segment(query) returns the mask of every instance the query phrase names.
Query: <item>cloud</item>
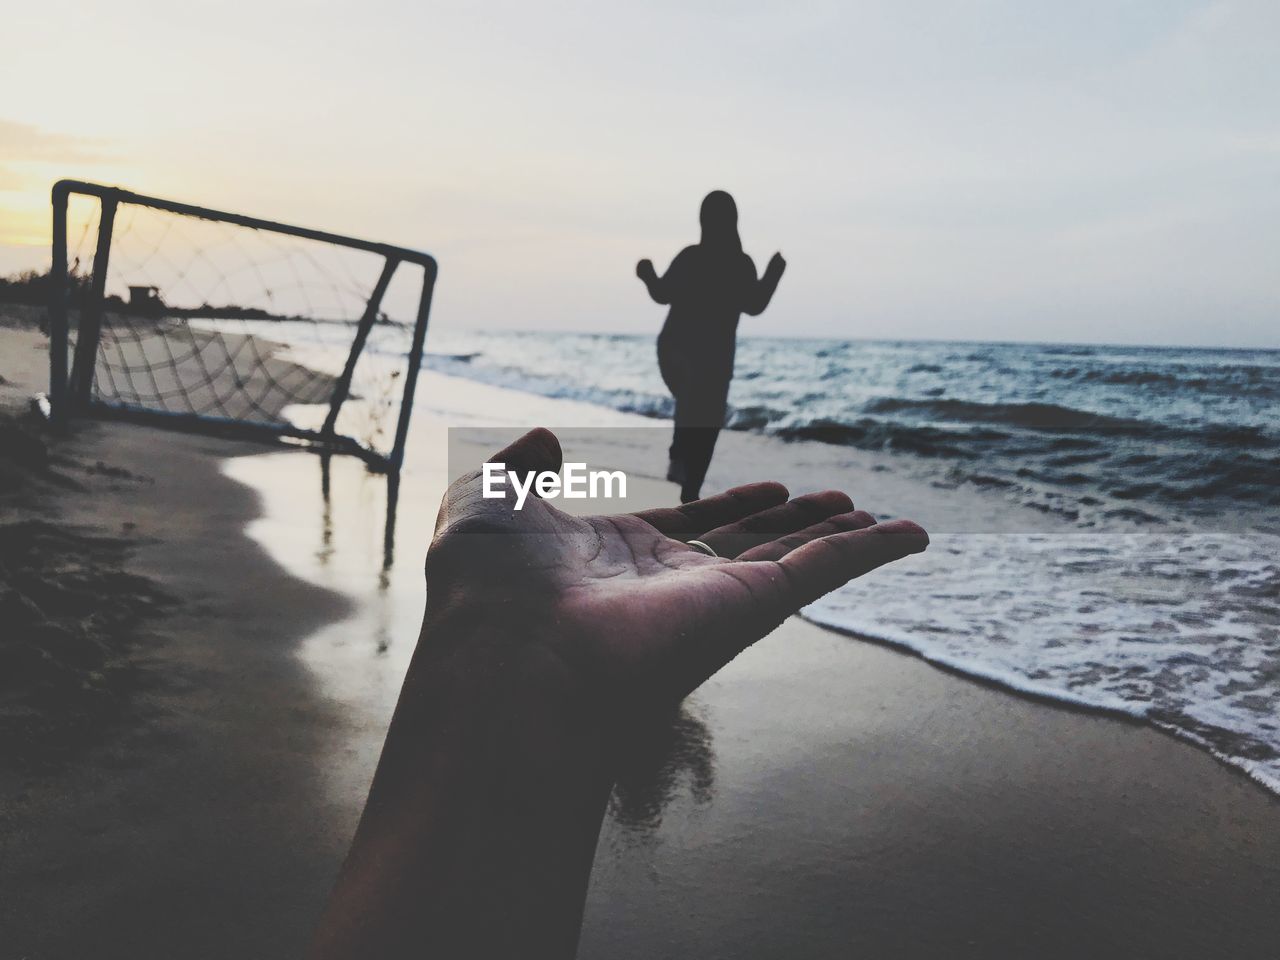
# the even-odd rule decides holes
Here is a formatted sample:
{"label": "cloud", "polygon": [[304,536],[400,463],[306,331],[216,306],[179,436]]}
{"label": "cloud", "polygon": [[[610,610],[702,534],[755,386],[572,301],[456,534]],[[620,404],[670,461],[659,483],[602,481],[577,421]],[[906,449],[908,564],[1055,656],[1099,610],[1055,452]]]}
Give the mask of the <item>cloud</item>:
{"label": "cloud", "polygon": [[95,139],[85,138],[44,130],[34,125],[0,118],[0,190],[11,191],[28,189],[36,172],[30,168],[50,164],[60,165],[111,162],[102,142]]}
{"label": "cloud", "polygon": [[0,119],[0,149],[13,158],[21,160],[69,160],[76,161],[101,159],[101,154],[96,150],[97,141],[43,130],[35,125],[8,120]]}
{"label": "cloud", "polygon": [[28,123],[0,119],[0,244],[18,246],[42,245],[48,242],[48,191],[55,179],[66,175],[67,167],[113,163],[103,141],[49,131]]}

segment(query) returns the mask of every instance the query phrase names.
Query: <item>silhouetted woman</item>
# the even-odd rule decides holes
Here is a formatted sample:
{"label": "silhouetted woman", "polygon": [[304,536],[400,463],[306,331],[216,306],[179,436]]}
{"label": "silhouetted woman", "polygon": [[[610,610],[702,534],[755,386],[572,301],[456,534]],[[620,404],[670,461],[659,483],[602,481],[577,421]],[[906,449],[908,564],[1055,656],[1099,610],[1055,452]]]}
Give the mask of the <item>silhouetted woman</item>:
{"label": "silhouetted woman", "polygon": [[758,278],[753,260],[743,251],[737,228],[737,207],[730,194],[719,190],[708,193],[701,206],[701,243],[681,250],[663,277],[658,276],[650,259],[640,260],[636,271],[655,302],[672,305],[658,340],[658,358],[662,376],[676,403],[668,479],[682,485],[681,502],[698,499],[719,433],[724,424],[729,386],[733,374],[737,327],[741,313],[757,316],[767,308],[786,265],[780,253],[773,254],[763,276]]}

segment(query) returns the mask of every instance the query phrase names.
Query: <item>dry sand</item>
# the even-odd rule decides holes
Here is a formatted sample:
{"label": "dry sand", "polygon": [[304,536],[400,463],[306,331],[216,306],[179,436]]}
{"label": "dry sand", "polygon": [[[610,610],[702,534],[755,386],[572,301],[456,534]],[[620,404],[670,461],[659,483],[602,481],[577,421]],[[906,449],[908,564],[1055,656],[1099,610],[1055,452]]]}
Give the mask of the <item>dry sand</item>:
{"label": "dry sand", "polygon": [[[817,810],[808,835],[820,846],[838,835],[864,852],[842,873],[789,871],[784,860],[758,877],[722,877],[714,850],[676,854],[705,858],[705,881],[679,914],[655,915],[650,883],[630,883],[628,859],[607,858],[592,886],[582,957],[671,956],[730,957],[1275,957],[1280,951],[1280,802],[1205,754],[1143,726],[1026,700],[940,671],[910,656],[837,636],[793,618],[767,642],[782,665],[761,683],[761,696],[792,697],[795,723],[820,726],[835,709],[856,720],[866,734],[815,759],[848,772],[830,783],[783,778],[755,814],[763,825]],[[252,454],[259,448],[120,424],[89,423],[51,444],[59,467],[84,489],[46,487],[19,509],[77,535],[125,540],[110,562],[174,599],[166,610],[136,622],[137,642],[119,648],[148,680],[127,693],[130,707],[52,771],[5,767],[0,784],[0,957],[256,958],[296,955],[323,899],[359,812],[357,798],[340,799],[323,783],[336,768],[369,769],[367,750],[352,760],[350,722],[313,685],[294,653],[310,630],[345,616],[347,601],[286,575],[244,532],[260,509],[254,493],[219,473],[219,458]],[[44,384],[42,341],[31,331],[0,329],[0,371],[10,405]],[[813,903],[814,911],[773,912],[775,902]],[[742,737],[765,736],[743,718]],[[768,844],[767,835],[735,842]]]}

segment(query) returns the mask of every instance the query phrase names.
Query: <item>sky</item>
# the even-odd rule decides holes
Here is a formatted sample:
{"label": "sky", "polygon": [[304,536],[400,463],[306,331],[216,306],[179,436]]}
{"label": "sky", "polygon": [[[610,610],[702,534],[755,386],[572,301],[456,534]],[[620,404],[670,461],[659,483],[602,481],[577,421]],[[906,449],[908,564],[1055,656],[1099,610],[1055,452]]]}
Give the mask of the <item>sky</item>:
{"label": "sky", "polygon": [[61,176],[119,185],[141,192],[428,250],[441,264],[432,324],[457,329],[514,328],[656,333],[663,317],[634,276],[635,261],[649,256],[663,269],[680,248],[697,240],[697,206],[708,189],[727,188],[738,198],[743,245],[760,267],[778,249],[790,264],[771,308],[741,325],[743,333],[1280,347],[1280,5],[1272,1],[1018,0],[817,2],[479,3],[77,0],[56,4],[20,0],[7,6],[0,107],[0,273],[48,263],[50,185]]}

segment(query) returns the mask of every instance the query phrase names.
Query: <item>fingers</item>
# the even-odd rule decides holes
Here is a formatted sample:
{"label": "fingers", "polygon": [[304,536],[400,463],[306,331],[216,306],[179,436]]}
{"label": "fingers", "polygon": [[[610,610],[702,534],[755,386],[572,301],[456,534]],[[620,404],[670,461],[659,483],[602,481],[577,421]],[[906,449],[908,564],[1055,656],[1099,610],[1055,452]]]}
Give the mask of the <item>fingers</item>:
{"label": "fingers", "polygon": [[695,501],[678,508],[662,508],[634,514],[668,537],[683,540],[697,537],[701,534],[786,502],[788,495],[786,487],[779,483],[761,482],[735,488],[716,496]]}
{"label": "fingers", "polygon": [[828,519],[782,539],[798,538],[809,530],[827,526],[841,527],[839,531],[807,541],[776,560],[760,559],[690,565],[688,574],[700,589],[681,595],[687,629],[672,632],[670,672],[683,696],[753,643],[766,635],[801,608],[852,579],[889,562],[926,549],[928,534],[908,520],[850,529],[871,519],[866,513],[855,511]]}
{"label": "fingers", "polygon": [[812,540],[787,554],[776,562],[787,580],[782,594],[794,611],[878,567],[911,554],[924,551],[930,542],[927,533],[914,522],[899,520],[850,531],[838,533]]}
{"label": "fingers", "polygon": [[866,512],[859,510],[832,516],[816,524],[748,549],[738,554],[736,559],[743,561],[778,560],[799,547],[811,541],[837,533],[862,529],[873,526],[876,522],[873,516]]}
{"label": "fingers", "polygon": [[560,470],[562,463],[562,452],[558,439],[551,431],[540,427],[530,431],[490,458],[489,462],[506,464],[506,469],[521,475],[546,471],[556,472]]}
{"label": "fingers", "polygon": [[775,540],[781,536],[794,533],[835,515],[844,514],[854,508],[848,495],[838,491],[825,491],[799,497],[711,530],[698,538],[710,546],[722,557],[738,557],[746,551]]}

